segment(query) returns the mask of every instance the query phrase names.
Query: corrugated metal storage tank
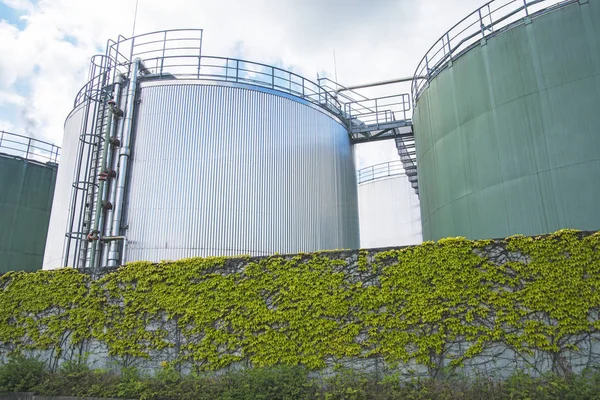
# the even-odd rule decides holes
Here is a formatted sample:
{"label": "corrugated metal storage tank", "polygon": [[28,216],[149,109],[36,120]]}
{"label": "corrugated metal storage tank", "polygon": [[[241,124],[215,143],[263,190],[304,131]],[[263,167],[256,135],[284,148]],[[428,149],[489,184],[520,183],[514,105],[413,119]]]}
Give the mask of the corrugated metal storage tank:
{"label": "corrugated metal storage tank", "polygon": [[[600,1],[530,1],[527,8],[520,2],[496,1],[469,16],[435,45],[421,64],[416,75],[429,79],[414,79],[413,95],[417,98],[414,115],[424,240],[434,240],[451,236],[465,236],[471,238],[493,238],[519,234],[530,235],[547,233],[563,228],[600,230],[600,52]],[[514,13],[508,20],[500,19]]]}
{"label": "corrugated metal storage tank", "polygon": [[256,88],[188,83],[169,84],[149,82],[141,85],[135,142],[127,217],[130,259],[173,259],[198,255],[268,254],[357,247],[356,192],[351,148],[346,128],[338,121],[317,108],[293,98]]}
{"label": "corrugated metal storage tank", "polygon": [[[122,262],[123,252],[127,261],[144,260],[155,261],[195,256],[285,253],[359,247],[356,181],[352,149],[347,130],[338,115],[334,99],[304,78],[274,67],[227,58],[191,56],[175,52],[178,59],[192,59],[196,64],[190,68],[182,63],[167,69],[168,57],[142,59],[133,102],[130,83],[124,82],[114,100],[126,115],[112,124],[119,143],[112,156],[116,176],[107,178],[105,191],[98,190],[100,182],[78,184],[90,188],[86,194],[68,201],[56,199],[49,238],[65,237],[65,231],[71,238],[62,243],[57,239],[46,251],[44,269],[65,265],[87,267]],[[81,181],[82,163],[77,159],[86,145],[77,144],[82,133],[106,124],[88,115],[106,115],[78,96],[76,109],[67,118],[58,188],[70,194],[73,181]],[[108,252],[109,244],[102,245],[97,257],[89,249],[97,243],[84,238],[94,231],[95,210],[87,214],[88,195],[95,190],[112,199],[110,209],[101,212],[106,238],[118,233],[105,229],[118,212],[118,197],[110,194],[122,174],[127,177],[119,234],[127,238],[112,241],[117,247]],[[130,104],[134,104],[130,150],[125,151],[128,112]],[[129,151],[129,170],[123,173],[122,158]],[[131,52],[133,60],[142,40],[137,38]],[[114,81],[119,77],[107,67],[108,75]],[[84,209],[80,215],[72,214],[78,207]],[[93,152],[104,147],[99,140]],[[110,86],[114,95],[118,92],[116,86]],[[161,45],[169,47],[169,38]],[[146,41],[153,42],[152,33]]]}
{"label": "corrugated metal storage tank", "polygon": [[0,270],[0,274],[16,270],[31,271],[41,269],[44,250],[55,184],[57,169],[58,148],[50,144],[6,132],[0,132]]}
{"label": "corrugated metal storage tank", "polygon": [[402,162],[398,160],[366,167],[357,171],[360,232],[360,248],[373,248],[422,244],[421,221],[418,197],[404,173]]}

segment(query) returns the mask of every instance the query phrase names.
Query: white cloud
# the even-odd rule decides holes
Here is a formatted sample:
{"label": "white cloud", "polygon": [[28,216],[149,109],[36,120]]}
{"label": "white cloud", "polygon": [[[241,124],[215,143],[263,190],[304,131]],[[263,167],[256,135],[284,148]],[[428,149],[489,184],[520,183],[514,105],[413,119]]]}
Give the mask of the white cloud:
{"label": "white cloud", "polygon": [[[336,54],[338,80],[347,85],[412,75],[418,62],[428,48],[448,28],[482,3],[482,0],[449,1],[445,0],[256,0],[252,1],[214,0],[139,0],[136,33],[175,28],[204,28],[203,54],[225,56],[238,55],[242,58],[271,64],[280,63],[311,79],[324,72],[334,77],[333,50]],[[40,0],[34,3],[26,0],[4,0],[5,4],[24,13],[25,27],[23,31],[4,21],[0,21],[0,98],[0,115],[4,103],[9,102],[21,109],[11,124],[19,132],[35,131],[37,136],[57,143],[61,142],[63,123],[72,106],[75,95],[86,80],[89,60],[92,55],[102,52],[107,40],[121,34],[130,37],[136,0]],[[409,90],[409,84],[393,90]],[[379,146],[393,147],[393,142]],[[384,93],[386,89],[378,89],[376,93]]]}
{"label": "white cloud", "polygon": [[12,122],[4,119],[0,119],[0,131],[11,132],[9,133],[14,133],[16,132],[16,128]]}
{"label": "white cloud", "polygon": [[26,100],[25,97],[13,92],[1,91],[0,92],[0,105],[7,104],[17,105],[21,106],[24,105]]}

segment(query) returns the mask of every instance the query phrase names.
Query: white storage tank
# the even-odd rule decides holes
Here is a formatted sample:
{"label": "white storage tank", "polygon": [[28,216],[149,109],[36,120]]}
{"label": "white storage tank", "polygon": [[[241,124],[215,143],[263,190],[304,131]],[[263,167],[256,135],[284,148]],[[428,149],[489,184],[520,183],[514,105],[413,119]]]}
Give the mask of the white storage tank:
{"label": "white storage tank", "polygon": [[422,243],[422,234],[419,199],[407,177],[402,162],[399,160],[368,166],[357,171],[360,230],[360,242],[361,248],[374,248],[409,245],[414,245]]}
{"label": "white storage tank", "polygon": [[288,253],[359,247],[356,176],[350,139],[335,97],[308,79],[274,67],[240,60],[201,55],[202,32],[185,30],[152,33],[109,43],[106,55],[93,58],[89,82],[77,96],[75,107],[65,122],[64,146],[43,268],[66,266],[81,268],[109,266],[136,260],[156,261],[196,256]]}

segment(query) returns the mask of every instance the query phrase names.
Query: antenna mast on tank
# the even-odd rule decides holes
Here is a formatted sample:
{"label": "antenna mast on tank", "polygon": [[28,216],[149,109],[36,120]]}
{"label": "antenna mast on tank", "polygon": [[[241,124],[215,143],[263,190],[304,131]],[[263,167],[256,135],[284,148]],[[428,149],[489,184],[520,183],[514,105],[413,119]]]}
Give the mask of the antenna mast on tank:
{"label": "antenna mast on tank", "polygon": [[137,15],[139,0],[136,0],[134,15],[133,22],[132,33],[131,37],[134,37],[135,35],[135,30]]}
{"label": "antenna mast on tank", "polygon": [[336,59],[335,50],[333,50],[334,69],[335,80],[336,88],[335,96],[337,99],[338,87],[338,83],[337,68]]}

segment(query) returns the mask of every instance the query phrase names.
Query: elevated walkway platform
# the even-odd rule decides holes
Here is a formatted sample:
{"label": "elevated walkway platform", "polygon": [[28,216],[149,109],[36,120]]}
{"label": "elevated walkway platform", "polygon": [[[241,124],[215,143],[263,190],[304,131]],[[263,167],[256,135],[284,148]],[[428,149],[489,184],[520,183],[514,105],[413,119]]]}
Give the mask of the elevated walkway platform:
{"label": "elevated walkway platform", "polygon": [[414,133],[413,128],[410,94],[406,93],[374,98],[369,98],[350,88],[345,87],[326,78],[321,78],[318,83],[328,90],[338,94],[337,100],[343,107],[343,115],[348,125],[350,137],[353,144],[357,144],[382,140],[394,140],[401,161],[407,177],[413,188],[418,195],[418,176]]}

